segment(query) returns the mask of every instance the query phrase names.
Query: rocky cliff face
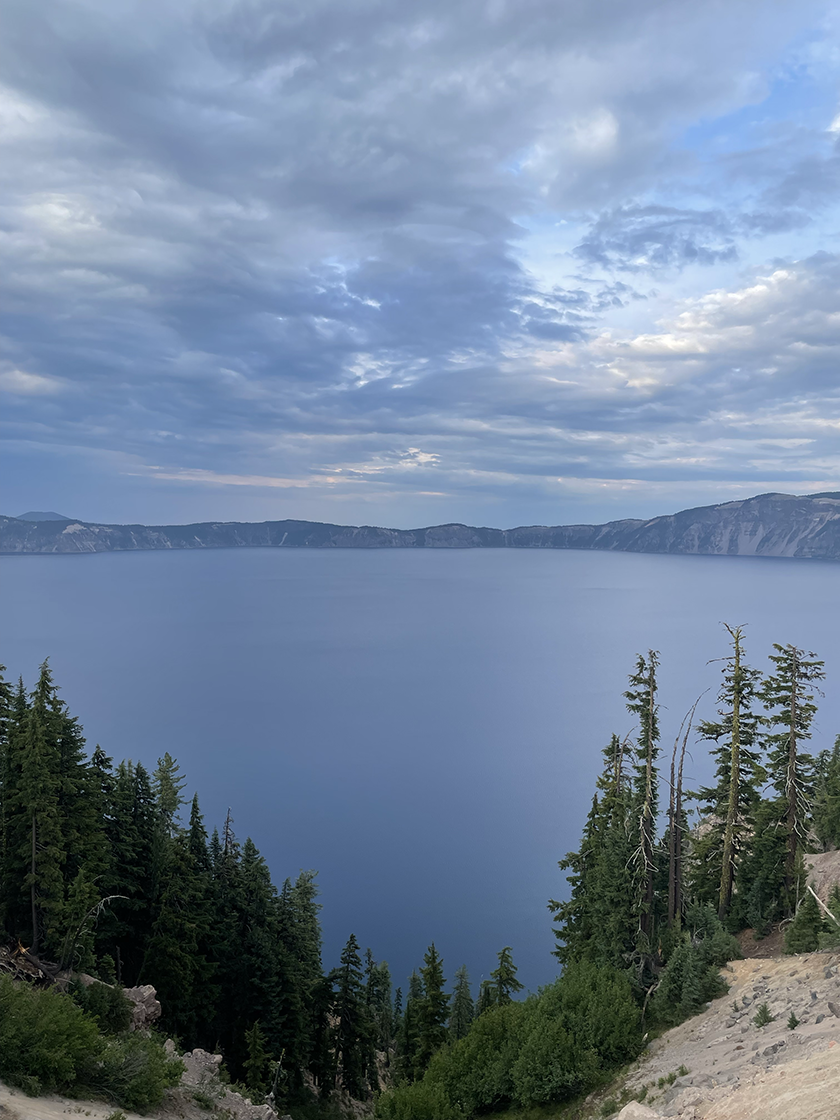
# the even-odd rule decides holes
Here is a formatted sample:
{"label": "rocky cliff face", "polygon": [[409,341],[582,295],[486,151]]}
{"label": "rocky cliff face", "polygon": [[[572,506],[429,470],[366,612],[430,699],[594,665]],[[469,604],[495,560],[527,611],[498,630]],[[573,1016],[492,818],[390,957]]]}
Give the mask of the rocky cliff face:
{"label": "rocky cliff face", "polygon": [[294,520],[253,523],[205,523],[172,526],[106,525],[76,521],[30,521],[0,516],[0,553],[74,553],[152,549],[250,547],[385,548],[484,548],[491,547],[583,549],[682,554],[840,559],[840,492],[810,496],[767,494],[749,499],[693,509],[645,521],[628,519],[598,525],[526,526],[507,530],[451,524],[411,530],[402,530],[365,526],[346,526]]}

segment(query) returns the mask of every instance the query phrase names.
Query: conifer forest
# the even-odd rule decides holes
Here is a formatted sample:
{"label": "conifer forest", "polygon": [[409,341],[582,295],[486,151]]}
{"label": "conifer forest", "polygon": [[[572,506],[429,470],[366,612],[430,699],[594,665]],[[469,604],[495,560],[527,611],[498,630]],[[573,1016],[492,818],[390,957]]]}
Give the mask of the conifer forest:
{"label": "conifer forest", "polygon": [[[49,1023],[57,1023],[56,999],[67,1008],[66,1036],[89,1033],[88,1047],[109,1055],[125,1023],[107,1010],[121,987],[153,984],[163,1009],[159,1037],[222,1054],[227,1075],[254,1099],[297,1117],[334,1116],[341,1100],[364,1101],[390,1120],[459,1120],[508,1108],[561,1102],[587,1091],[641,1052],[645,1033],[680,1022],[724,991],[718,968],[739,953],[738,933],[761,938],[780,925],[790,953],[840,945],[838,887],[826,913],[806,886],[804,856],[840,846],[840,736],[829,750],[810,747],[825,670],[817,655],[789,645],[775,645],[760,665],[748,655],[744,628],[727,625],[717,666],[719,681],[663,739],[656,651],[639,654],[623,696],[635,730],[608,742],[579,845],[559,861],[570,887],[548,904],[557,939],[558,980],[536,993],[525,993],[516,973],[515,946],[501,946],[489,979],[475,989],[465,967],[444,960],[432,943],[410,978],[392,977],[387,963],[350,933],[337,963],[323,961],[316,872],[276,880],[246,831],[244,806],[217,822],[207,822],[175,759],[166,752],[151,772],[138,761],[117,761],[99,745],[89,751],[79,722],[62,698],[47,661],[33,686],[0,682],[0,923],[7,956],[48,962],[53,974],[86,974],[100,983],[56,993],[26,992],[32,999],[51,996]],[[0,973],[0,1076],[31,1090],[68,1088],[85,1080],[65,1038],[61,1069],[46,1055],[10,1056],[25,1019],[45,1037],[46,1010],[26,1009],[19,988]],[[686,760],[706,749],[711,758],[709,785],[686,788]],[[144,1043],[147,1065],[171,1080],[160,1044]],[[158,1098],[139,1092],[122,1098],[138,1108]]]}

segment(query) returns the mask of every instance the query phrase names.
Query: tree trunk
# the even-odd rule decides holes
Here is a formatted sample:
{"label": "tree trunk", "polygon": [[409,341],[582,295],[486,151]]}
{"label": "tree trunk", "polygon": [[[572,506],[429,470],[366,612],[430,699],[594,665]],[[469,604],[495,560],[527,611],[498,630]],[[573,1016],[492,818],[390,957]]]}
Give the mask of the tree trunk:
{"label": "tree trunk", "polygon": [[648,702],[648,732],[646,748],[646,768],[645,793],[642,817],[641,839],[645,876],[644,900],[640,923],[641,932],[649,938],[652,932],[654,887],[653,840],[653,748],[652,733],[655,703],[653,668],[651,666]]}
{"label": "tree trunk", "polygon": [[36,894],[36,851],[37,843],[36,815],[33,811],[31,821],[31,866],[30,871],[31,877],[30,894],[32,929],[32,941],[30,951],[33,955],[37,953],[39,939]]}
{"label": "tree trunk", "polygon": [[729,797],[724,831],[718,913],[719,918],[723,920],[728,912],[731,902],[735,869],[734,864],[734,836],[740,796],[740,721],[742,684],[741,677],[741,627],[731,629],[727,626],[734,643],[733,690]]}
{"label": "tree trunk", "polygon": [[799,671],[798,657],[793,655],[791,665],[791,691],[787,781],[787,818],[786,822],[787,840],[787,852],[785,870],[785,890],[789,906],[793,896],[796,867],[797,841],[796,823],[797,809],[797,786],[798,782],[797,769],[797,687]]}
{"label": "tree trunk", "polygon": [[670,769],[669,829],[669,869],[668,910],[668,926],[674,925],[677,911],[677,829],[676,798],[676,757],[679,740],[678,735],[673,747]]}

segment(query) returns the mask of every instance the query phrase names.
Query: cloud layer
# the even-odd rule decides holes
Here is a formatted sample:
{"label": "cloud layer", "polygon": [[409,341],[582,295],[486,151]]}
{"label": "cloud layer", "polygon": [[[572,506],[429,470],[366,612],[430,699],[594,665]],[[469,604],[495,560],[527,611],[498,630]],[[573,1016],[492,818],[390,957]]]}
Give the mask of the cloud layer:
{"label": "cloud layer", "polygon": [[402,524],[452,518],[503,523],[634,513],[773,488],[804,490],[837,486],[839,253],[835,11],[830,6],[735,0],[698,6],[675,0],[583,0],[396,5],[379,0],[290,4],[219,0],[180,5],[12,2],[3,47],[5,364],[0,370],[7,452],[5,508],[59,507],[88,518],[171,520],[197,516],[305,516]]}

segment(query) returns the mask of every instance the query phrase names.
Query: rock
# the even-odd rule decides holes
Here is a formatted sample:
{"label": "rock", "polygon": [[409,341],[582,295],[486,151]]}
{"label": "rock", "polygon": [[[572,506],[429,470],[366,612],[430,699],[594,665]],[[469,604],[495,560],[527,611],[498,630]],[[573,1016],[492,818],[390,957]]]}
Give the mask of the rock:
{"label": "rock", "polygon": [[703,1074],[696,1074],[686,1083],[695,1088],[710,1088],[714,1086],[715,1082],[713,1078],[709,1075]]}
{"label": "rock", "polygon": [[191,1052],[184,1054],[181,1059],[185,1067],[180,1084],[193,1088],[205,1088],[209,1085],[217,1083],[219,1071],[222,1061],[222,1056],[218,1054],[212,1054],[201,1049],[196,1049]]}
{"label": "rock", "polygon": [[815,1025],[821,1023],[825,1018],[825,1014],[821,1013],[816,1016],[815,1021]]}
{"label": "rock", "polygon": [[707,1098],[706,1095],[695,1089],[687,1089],[678,1094],[673,1100],[675,1111],[680,1111],[686,1108],[702,1105]]}
{"label": "rock", "polygon": [[828,1001],[827,1006],[832,1015],[836,1017],[840,1018],[840,1009],[838,1009],[837,1005],[831,1001]]}
{"label": "rock", "polygon": [[617,1115],[616,1120],[660,1120],[662,1114],[655,1111],[648,1106],[638,1102],[633,1101],[626,1105]]}
{"label": "rock", "polygon": [[156,989],[151,985],[142,985],[136,987],[123,989],[123,994],[132,1004],[132,1017],[129,1029],[133,1031],[146,1029],[158,1020],[162,1013],[162,1007],[156,996]]}

